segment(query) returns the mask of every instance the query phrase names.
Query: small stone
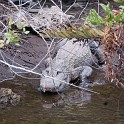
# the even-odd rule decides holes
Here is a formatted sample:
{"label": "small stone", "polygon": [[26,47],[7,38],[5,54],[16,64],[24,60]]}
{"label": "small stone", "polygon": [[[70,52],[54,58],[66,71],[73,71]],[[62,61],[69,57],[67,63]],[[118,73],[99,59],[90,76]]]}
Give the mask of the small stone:
{"label": "small stone", "polygon": [[0,91],[0,104],[10,104],[15,105],[19,103],[20,101],[20,95],[18,95],[11,90],[12,89],[6,88],[1,88]]}

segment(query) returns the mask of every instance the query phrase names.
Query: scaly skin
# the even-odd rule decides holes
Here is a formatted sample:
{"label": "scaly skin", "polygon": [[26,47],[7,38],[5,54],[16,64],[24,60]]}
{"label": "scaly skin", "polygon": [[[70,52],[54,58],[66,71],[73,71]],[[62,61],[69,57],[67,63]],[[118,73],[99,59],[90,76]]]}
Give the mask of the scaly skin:
{"label": "scaly skin", "polygon": [[[68,83],[72,80],[76,79],[76,78],[80,77],[82,81],[82,85],[84,85],[85,79],[89,76],[90,76],[92,72],[92,68],[89,66],[93,64],[93,54],[92,54],[89,46],[85,44],[84,46],[84,42],[72,42],[76,40],[76,39],[69,40],[65,39],[64,39],[66,43],[59,49],[55,57],[49,62],[49,66],[41,73],[44,75],[41,79],[40,85],[40,89],[45,92],[45,91],[56,92],[60,92],[66,89],[69,84]],[[49,76],[51,77],[53,78],[49,78]]]}

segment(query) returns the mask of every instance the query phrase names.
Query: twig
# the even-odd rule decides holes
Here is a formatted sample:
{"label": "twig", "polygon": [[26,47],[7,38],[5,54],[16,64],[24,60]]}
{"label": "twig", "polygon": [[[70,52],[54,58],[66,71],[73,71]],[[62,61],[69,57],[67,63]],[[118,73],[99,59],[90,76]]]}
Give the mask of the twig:
{"label": "twig", "polygon": [[77,0],[73,1],[75,2],[64,12],[66,13],[73,7]]}
{"label": "twig", "polygon": [[88,1],[85,6],[76,20],[75,23],[75,25],[80,18],[82,14],[85,10],[87,7],[89,3],[89,1]]}
{"label": "twig", "polygon": [[19,69],[27,72],[41,76],[43,76],[47,78],[48,78],[59,81],[63,83],[67,84],[76,88],[87,91],[92,93],[101,94],[99,93],[94,91],[84,88],[77,86],[73,84],[68,83],[66,82],[53,77],[41,74],[42,73],[35,72],[31,70],[24,68],[13,65],[10,64],[5,61],[0,60],[0,62],[8,66],[10,69],[13,68]]}

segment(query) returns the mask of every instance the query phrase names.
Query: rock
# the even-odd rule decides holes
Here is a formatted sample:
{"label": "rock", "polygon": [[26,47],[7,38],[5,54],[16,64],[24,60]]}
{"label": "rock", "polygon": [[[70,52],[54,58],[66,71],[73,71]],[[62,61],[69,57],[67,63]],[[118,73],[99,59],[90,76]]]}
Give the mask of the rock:
{"label": "rock", "polygon": [[0,91],[0,104],[4,104],[7,105],[5,104],[17,105],[20,101],[20,95],[18,95],[11,90],[12,89],[6,88],[1,88]]}
{"label": "rock", "polygon": [[9,18],[12,18],[13,22],[13,24],[17,25],[20,24],[26,25],[26,27],[33,27],[33,29],[38,30],[36,31],[42,32],[43,30],[50,29],[55,26],[59,26],[63,24],[63,25],[70,22],[71,19],[74,18],[72,15],[68,15],[63,12],[60,8],[56,6],[53,6],[49,8],[48,7],[37,9],[30,9],[29,12],[25,13],[25,11],[23,9],[19,11],[15,11],[12,15],[11,13],[8,14]]}

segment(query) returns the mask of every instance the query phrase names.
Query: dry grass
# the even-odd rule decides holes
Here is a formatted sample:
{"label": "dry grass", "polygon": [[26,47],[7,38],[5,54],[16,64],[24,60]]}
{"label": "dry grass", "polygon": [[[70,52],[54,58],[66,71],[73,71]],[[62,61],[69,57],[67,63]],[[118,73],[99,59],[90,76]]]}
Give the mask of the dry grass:
{"label": "dry grass", "polygon": [[111,82],[116,83],[116,85],[120,86],[124,88],[124,84],[122,82],[124,81],[123,77],[124,71],[124,25],[120,24],[117,24],[112,27],[111,28],[107,26],[105,28],[105,34],[103,39],[103,43],[105,46],[104,55],[105,53],[106,63],[106,72],[107,76]]}

